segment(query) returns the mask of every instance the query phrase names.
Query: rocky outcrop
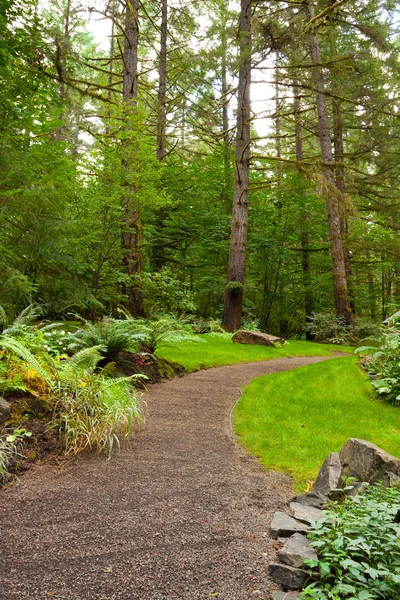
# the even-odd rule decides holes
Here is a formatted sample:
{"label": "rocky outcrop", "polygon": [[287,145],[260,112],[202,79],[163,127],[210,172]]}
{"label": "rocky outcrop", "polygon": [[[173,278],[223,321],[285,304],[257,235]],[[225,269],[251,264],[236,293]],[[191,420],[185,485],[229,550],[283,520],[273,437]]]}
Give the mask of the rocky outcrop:
{"label": "rocky outcrop", "polygon": [[333,452],[325,460],[320,470],[313,488],[315,492],[328,496],[336,489],[339,487],[342,471],[340,456],[337,452]]}
{"label": "rocky outcrop", "polygon": [[304,563],[305,559],[317,560],[317,553],[311,546],[310,542],[307,538],[300,534],[295,534],[289,538],[278,552],[278,560],[282,563],[295,568],[304,568]]}
{"label": "rocky outcrop", "polygon": [[[287,538],[277,555],[279,562],[270,564],[270,573],[275,582],[287,590],[302,589],[309,577],[304,564],[305,559],[317,560],[317,555],[306,538],[302,534],[307,532],[310,521],[316,521],[323,516],[323,508],[330,499],[342,498],[344,494],[353,495],[363,492],[370,485],[380,480],[387,488],[400,479],[400,460],[373,444],[361,439],[351,438],[344,445],[339,453],[335,452],[329,455],[323,464],[316,480],[313,491],[296,496],[290,504],[293,517],[281,512],[275,513],[271,527],[271,538]],[[272,596],[273,600],[295,600],[301,596],[296,592],[277,592]],[[352,483],[343,481],[342,477],[353,477]]]}
{"label": "rocky outcrop", "polygon": [[0,424],[2,424],[10,418],[12,410],[10,405],[4,398],[0,397]]}
{"label": "rocky outcrop", "polygon": [[316,521],[320,519],[322,515],[322,511],[316,507],[306,506],[296,502],[290,502],[290,508],[292,512],[295,519],[304,523],[309,524],[314,521]]}
{"label": "rocky outcrop", "polygon": [[294,497],[293,502],[295,502],[303,505],[317,508],[321,509],[325,505],[328,500],[326,496],[320,493],[315,491],[311,491]]}
{"label": "rocky outcrop", "polygon": [[235,343],[255,345],[262,345],[267,346],[274,347],[278,345],[283,346],[285,341],[281,338],[264,333],[252,331],[243,330],[239,330],[233,335],[232,340]]}
{"label": "rocky outcrop", "polygon": [[353,477],[360,482],[374,483],[381,480],[385,486],[390,487],[400,476],[400,460],[386,452],[377,446],[364,440],[355,438],[351,438],[345,443],[340,452],[340,458],[342,471],[342,475]]}
{"label": "rocky outcrop", "polygon": [[279,563],[271,563],[269,566],[269,571],[272,578],[275,582],[280,584],[284,588],[297,590],[303,588],[309,576],[307,571]]}
{"label": "rocky outcrop", "polygon": [[271,525],[270,533],[272,538],[276,539],[280,537],[283,538],[289,537],[295,533],[307,533],[309,526],[291,517],[284,513],[280,512],[275,512]]}

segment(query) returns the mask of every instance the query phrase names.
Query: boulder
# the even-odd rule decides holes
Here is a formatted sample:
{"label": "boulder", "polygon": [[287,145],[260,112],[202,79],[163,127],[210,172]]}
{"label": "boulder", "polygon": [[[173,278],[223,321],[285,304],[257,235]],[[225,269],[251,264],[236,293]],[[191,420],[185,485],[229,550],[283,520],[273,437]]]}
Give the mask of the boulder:
{"label": "boulder", "polygon": [[300,590],[304,587],[309,576],[307,571],[278,563],[271,563],[269,566],[269,571],[270,575],[274,581],[283,587],[289,589]]}
{"label": "boulder", "polygon": [[301,595],[297,592],[274,592],[272,595],[272,600],[299,600]]}
{"label": "boulder", "polygon": [[300,504],[296,502],[290,502],[290,508],[293,513],[293,515],[296,520],[304,522],[308,524],[312,521],[317,521],[321,518],[322,514],[321,510],[317,508]]}
{"label": "boulder", "polygon": [[339,487],[342,471],[341,459],[339,453],[333,452],[327,457],[320,470],[313,488],[314,492],[317,492],[326,496],[329,496],[333,491]]}
{"label": "boulder", "polygon": [[350,438],[341,449],[340,456],[343,474],[347,476],[353,477],[362,482],[374,483],[381,480],[385,486],[390,486],[400,475],[400,460],[386,452],[377,446],[364,440],[355,438]]}
{"label": "boulder", "polygon": [[328,502],[328,498],[324,495],[320,493],[315,491],[311,491],[300,495],[293,498],[293,502],[295,502],[303,505],[322,509],[321,508]]}
{"label": "boulder", "polygon": [[233,335],[232,340],[235,343],[246,344],[259,345],[263,345],[267,346],[274,347],[278,344],[283,346],[285,342],[282,338],[259,332],[243,330],[239,330]]}
{"label": "boulder", "polygon": [[304,567],[304,560],[306,559],[317,560],[317,552],[311,547],[310,542],[307,538],[300,534],[295,534],[289,538],[278,552],[278,558],[280,562],[289,566],[296,568]]}
{"label": "boulder", "polygon": [[6,421],[10,418],[12,411],[10,404],[4,399],[5,398],[0,397],[0,424],[4,423]]}
{"label": "boulder", "polygon": [[276,512],[272,520],[270,533],[272,538],[285,537],[283,538],[289,537],[295,533],[305,533],[309,530],[309,526],[305,524],[298,521],[282,512]]}

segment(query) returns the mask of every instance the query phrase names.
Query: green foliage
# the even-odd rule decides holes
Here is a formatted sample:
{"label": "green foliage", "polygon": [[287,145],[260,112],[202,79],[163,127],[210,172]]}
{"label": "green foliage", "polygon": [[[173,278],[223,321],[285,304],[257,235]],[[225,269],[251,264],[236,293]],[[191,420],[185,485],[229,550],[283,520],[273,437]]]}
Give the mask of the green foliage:
{"label": "green foliage", "polygon": [[386,401],[394,406],[400,406],[400,332],[393,330],[386,333],[382,336],[382,343],[379,348],[366,346],[359,347],[356,352],[360,354],[368,354],[364,362],[369,373],[373,378],[371,382],[379,395]]}
{"label": "green foliage", "polygon": [[382,335],[382,326],[372,322],[366,318],[356,319],[356,325],[350,326],[345,323],[344,319],[336,317],[333,313],[312,313],[306,324],[305,331],[309,333],[319,342],[328,342],[334,344],[341,344],[354,345],[366,338],[375,338]]}
{"label": "green foliage", "polygon": [[398,600],[400,593],[400,526],[399,522],[400,506],[400,490],[396,488],[385,488],[378,484],[369,488],[365,494],[347,498],[343,504],[338,504],[319,521],[312,525],[308,536],[318,555],[318,561],[306,561],[312,569],[311,574],[318,581],[310,585],[302,592],[301,597],[322,600],[380,600]]}
{"label": "green foliage", "polygon": [[89,368],[78,367],[75,359],[75,364],[68,362],[61,363],[56,375],[58,387],[57,400],[54,409],[53,427],[58,427],[64,434],[67,454],[74,454],[89,449],[106,452],[111,455],[115,444],[119,445],[119,437],[122,433],[126,438],[130,433],[133,423],[142,420],[142,414],[137,397],[132,388],[132,381],[141,376],[124,377],[115,379],[111,379],[94,372],[93,365]]}
{"label": "green foliage", "polygon": [[7,479],[10,465],[19,453],[18,450],[18,443],[25,438],[30,437],[33,433],[23,428],[12,430],[12,433],[6,434],[0,437],[0,483],[4,483]]}
{"label": "green foliage", "polygon": [[143,336],[143,329],[140,325],[136,325],[135,321],[126,319],[122,320],[115,319],[107,317],[93,324],[85,319],[83,328],[79,329],[74,333],[69,336],[68,350],[73,351],[85,348],[96,347],[104,358],[105,362],[112,362],[116,357],[118,353],[123,351],[134,352],[138,349],[140,343]]}
{"label": "green foliage", "polygon": [[[132,387],[133,381],[140,375],[124,378],[109,378],[105,370],[98,372],[98,364],[103,358],[99,351],[107,349],[104,344],[82,349],[71,357],[58,354],[54,356],[43,347],[34,349],[26,347],[23,339],[17,339],[2,335],[0,339],[0,347],[4,350],[0,361],[1,375],[1,385],[6,391],[27,390],[47,404],[53,411],[52,425],[64,433],[67,453],[75,453],[89,448],[107,452],[111,454],[120,434],[128,435],[133,423],[142,419],[138,399]],[[108,347],[109,352],[115,351],[118,338],[114,332],[106,339],[111,340]],[[4,445],[4,453],[10,449]]]}
{"label": "green foliage", "polygon": [[181,282],[176,278],[171,270],[166,267],[161,270],[153,273],[144,273],[137,277],[137,282],[140,286],[144,295],[145,308],[146,314],[153,316],[159,313],[185,314],[195,312],[196,308],[193,300],[193,296],[187,284]]}

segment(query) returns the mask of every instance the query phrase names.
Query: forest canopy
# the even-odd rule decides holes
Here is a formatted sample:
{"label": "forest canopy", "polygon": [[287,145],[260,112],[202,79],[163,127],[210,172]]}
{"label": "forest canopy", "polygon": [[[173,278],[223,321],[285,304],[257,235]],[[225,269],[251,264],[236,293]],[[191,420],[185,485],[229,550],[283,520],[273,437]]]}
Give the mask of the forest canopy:
{"label": "forest canopy", "polygon": [[[160,313],[193,314],[202,319],[219,319],[228,331],[255,324],[266,331],[286,337],[300,334],[314,313],[332,313],[351,326],[357,317],[380,321],[396,310],[400,302],[400,229],[399,15],[393,0],[338,1],[206,0],[103,0],[92,6],[79,0],[50,0],[42,4],[32,0],[2,0],[0,14],[0,303],[8,313],[17,313],[30,303],[41,304],[51,319],[77,313],[94,320],[123,305],[135,318]],[[108,23],[109,34],[99,46],[89,22]]]}

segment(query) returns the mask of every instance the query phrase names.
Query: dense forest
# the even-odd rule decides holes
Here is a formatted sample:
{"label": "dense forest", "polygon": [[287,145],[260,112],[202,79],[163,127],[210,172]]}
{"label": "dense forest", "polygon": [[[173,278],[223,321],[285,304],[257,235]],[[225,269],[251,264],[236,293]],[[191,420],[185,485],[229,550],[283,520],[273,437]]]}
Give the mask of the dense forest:
{"label": "dense forest", "polygon": [[[398,14],[394,0],[283,1],[263,0],[104,0],[93,7],[78,0],[50,0],[42,5],[34,0],[2,0],[0,7],[0,303],[11,315],[33,302],[42,305],[51,319],[77,313],[94,320],[123,305],[134,317],[150,317],[158,313],[193,314],[202,319],[219,319],[227,332],[256,324],[263,330],[286,337],[300,335],[312,313],[332,313],[351,326],[357,317],[378,321],[392,314],[400,302],[400,205],[398,197],[400,174],[400,125],[398,107],[400,76]],[[109,23],[109,34],[101,45],[95,43],[92,23]]]}

